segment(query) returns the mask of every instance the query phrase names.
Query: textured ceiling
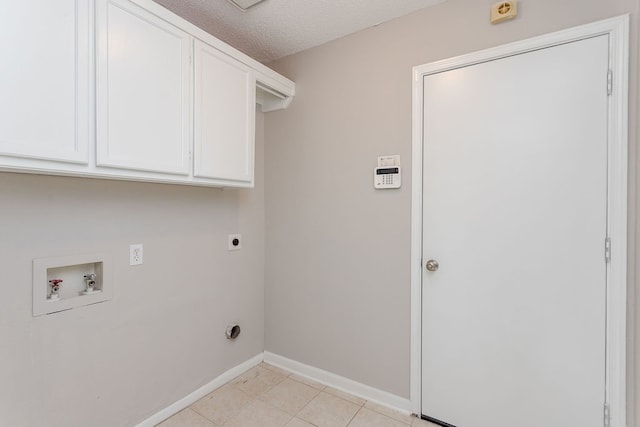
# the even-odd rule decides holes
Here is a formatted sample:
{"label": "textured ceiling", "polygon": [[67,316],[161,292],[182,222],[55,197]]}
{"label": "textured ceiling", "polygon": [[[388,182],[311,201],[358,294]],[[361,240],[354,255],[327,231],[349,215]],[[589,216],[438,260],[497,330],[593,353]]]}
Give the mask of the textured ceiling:
{"label": "textured ceiling", "polygon": [[267,0],[244,12],[235,7],[226,0],[154,0],[180,16],[257,60],[264,63],[310,48],[355,32],[410,13],[435,4],[441,3],[446,0]]}

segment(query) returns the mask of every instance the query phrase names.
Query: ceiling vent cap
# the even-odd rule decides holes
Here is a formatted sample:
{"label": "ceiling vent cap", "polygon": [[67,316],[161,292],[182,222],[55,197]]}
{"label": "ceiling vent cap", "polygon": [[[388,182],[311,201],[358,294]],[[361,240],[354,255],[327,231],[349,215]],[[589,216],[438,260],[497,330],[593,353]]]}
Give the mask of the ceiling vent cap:
{"label": "ceiling vent cap", "polygon": [[243,11],[247,11],[250,8],[264,1],[265,0],[227,0],[231,3]]}

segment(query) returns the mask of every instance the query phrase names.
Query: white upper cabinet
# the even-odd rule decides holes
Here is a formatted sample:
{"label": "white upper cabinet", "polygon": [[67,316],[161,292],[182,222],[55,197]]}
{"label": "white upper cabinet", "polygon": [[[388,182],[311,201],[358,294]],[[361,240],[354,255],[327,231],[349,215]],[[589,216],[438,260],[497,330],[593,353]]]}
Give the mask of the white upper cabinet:
{"label": "white upper cabinet", "polygon": [[195,40],[194,50],[195,54],[194,87],[195,114],[194,121],[195,138],[194,177],[215,180],[222,180],[233,186],[253,186],[255,125],[256,85],[253,71],[247,66],[203,42]]}
{"label": "white upper cabinet", "polygon": [[92,37],[89,30],[90,16],[89,0],[21,0],[3,2],[0,17],[0,104],[0,157],[6,156],[7,163],[16,162],[15,158],[23,158],[27,167],[37,167],[38,162],[30,162],[26,159],[61,162],[60,168],[69,163],[88,164],[89,130],[90,41]]}
{"label": "white upper cabinet", "polygon": [[8,0],[3,2],[0,20],[0,171],[19,172],[207,186],[250,187],[254,186],[254,159],[256,102],[265,112],[286,108],[296,92],[294,83],[181,18],[152,0]]}
{"label": "white upper cabinet", "polygon": [[97,50],[97,166],[183,175],[190,174],[190,98],[190,72],[191,36],[185,32],[132,3],[125,0],[97,0],[98,45]]}

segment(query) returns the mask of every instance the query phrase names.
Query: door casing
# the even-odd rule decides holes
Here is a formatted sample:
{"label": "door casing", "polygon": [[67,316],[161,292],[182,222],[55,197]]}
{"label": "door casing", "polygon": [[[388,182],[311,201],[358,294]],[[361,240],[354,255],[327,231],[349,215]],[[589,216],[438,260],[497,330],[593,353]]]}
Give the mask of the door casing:
{"label": "door casing", "polygon": [[422,190],[423,170],[423,76],[444,71],[502,58],[513,55],[605,34],[609,35],[610,46],[609,67],[612,77],[608,113],[608,181],[607,226],[611,240],[611,260],[607,265],[607,303],[606,378],[605,393],[609,407],[611,427],[626,427],[626,372],[627,212],[628,87],[629,15],[613,18],[465,55],[418,66],[413,68],[412,191],[411,292],[411,339],[410,400],[413,412],[421,414],[421,400],[422,280],[422,241],[423,195]]}

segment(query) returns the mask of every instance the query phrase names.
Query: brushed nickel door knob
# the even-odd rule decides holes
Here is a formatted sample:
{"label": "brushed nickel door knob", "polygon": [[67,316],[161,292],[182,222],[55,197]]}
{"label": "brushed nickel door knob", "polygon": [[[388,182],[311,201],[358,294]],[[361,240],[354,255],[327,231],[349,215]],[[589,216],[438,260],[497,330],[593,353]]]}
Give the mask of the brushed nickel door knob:
{"label": "brushed nickel door knob", "polygon": [[437,271],[439,267],[439,263],[435,260],[428,260],[426,264],[426,269],[431,272],[433,272]]}

